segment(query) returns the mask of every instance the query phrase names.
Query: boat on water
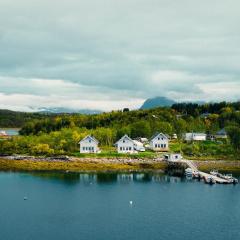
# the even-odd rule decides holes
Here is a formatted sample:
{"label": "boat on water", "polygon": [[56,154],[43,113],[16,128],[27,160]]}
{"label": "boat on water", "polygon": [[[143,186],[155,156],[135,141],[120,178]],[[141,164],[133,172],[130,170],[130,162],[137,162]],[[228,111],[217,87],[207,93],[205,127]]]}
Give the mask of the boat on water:
{"label": "boat on water", "polygon": [[225,175],[220,173],[216,170],[212,170],[210,173],[211,175],[216,176],[223,179],[227,180],[229,184],[230,183],[236,184],[238,183],[238,179],[233,177],[232,174],[225,174]]}
{"label": "boat on water", "polygon": [[210,184],[216,184],[216,180],[211,176],[207,176],[209,177],[204,177],[204,179],[205,183]]}
{"label": "boat on water", "polygon": [[231,183],[236,184],[238,183],[238,179],[233,177],[232,174],[226,174],[225,176],[224,174],[222,178],[227,180]]}

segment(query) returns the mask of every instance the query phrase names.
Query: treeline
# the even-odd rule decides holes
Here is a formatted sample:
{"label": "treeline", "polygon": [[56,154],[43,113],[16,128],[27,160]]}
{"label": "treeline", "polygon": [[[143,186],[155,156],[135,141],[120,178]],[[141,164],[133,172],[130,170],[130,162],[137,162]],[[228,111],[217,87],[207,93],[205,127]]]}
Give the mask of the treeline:
{"label": "treeline", "polygon": [[228,108],[234,111],[240,111],[240,102],[221,102],[219,103],[207,103],[203,104],[191,103],[180,103],[174,104],[172,105],[172,109],[173,109],[180,113],[184,114],[188,114],[194,116],[198,116],[202,114],[208,114],[206,113],[213,114],[221,114],[222,112],[223,111]]}
{"label": "treeline", "polygon": [[56,116],[54,115],[44,114],[38,113],[34,113],[18,112],[7,110],[0,110],[0,127],[5,128],[19,128],[23,127],[26,123],[35,120],[39,120],[47,118],[53,118]]}
{"label": "treeline", "polygon": [[[200,118],[195,118],[189,115],[178,119],[176,110],[168,108],[158,108],[150,110],[139,110],[127,112],[116,111],[97,115],[82,115],[76,114],[65,116],[58,116],[54,118],[48,118],[41,120],[31,121],[24,125],[24,126],[20,132],[21,135],[36,135],[44,133],[49,133],[53,131],[57,131],[63,128],[71,128],[75,127],[88,129],[109,128],[116,130],[118,138],[125,133],[134,138],[142,136],[149,137],[157,131],[169,134],[175,133],[180,134],[186,131],[205,131],[207,126],[205,120]],[[215,126],[217,120],[214,117],[208,127],[219,128]]]}

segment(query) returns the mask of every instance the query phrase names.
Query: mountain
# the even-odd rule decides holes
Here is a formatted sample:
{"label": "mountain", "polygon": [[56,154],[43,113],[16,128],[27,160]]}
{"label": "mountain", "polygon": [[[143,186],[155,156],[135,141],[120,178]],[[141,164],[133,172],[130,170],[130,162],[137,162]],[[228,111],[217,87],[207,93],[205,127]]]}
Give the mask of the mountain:
{"label": "mountain", "polygon": [[156,97],[154,98],[150,98],[146,100],[143,104],[140,109],[149,109],[159,107],[169,107],[176,103],[175,101],[165,97]]}
{"label": "mountain", "polygon": [[73,113],[77,113],[90,115],[94,114],[98,114],[103,113],[99,110],[82,109],[77,110],[75,109],[59,107],[54,107],[56,108],[40,108],[36,111],[39,113],[51,113],[55,114],[66,113],[72,114]]}

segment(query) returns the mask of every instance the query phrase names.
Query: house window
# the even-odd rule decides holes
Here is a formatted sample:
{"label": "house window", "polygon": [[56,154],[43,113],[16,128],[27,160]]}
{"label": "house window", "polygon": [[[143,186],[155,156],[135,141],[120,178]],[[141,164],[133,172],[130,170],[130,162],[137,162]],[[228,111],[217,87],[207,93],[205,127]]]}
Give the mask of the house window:
{"label": "house window", "polygon": [[125,151],[125,147],[123,147],[124,152]]}
{"label": "house window", "polygon": [[128,147],[126,147],[126,151],[128,151]]}
{"label": "house window", "polygon": [[159,145],[155,144],[155,148],[159,147],[157,146]]}
{"label": "house window", "polygon": [[162,145],[165,147],[163,148],[166,148],[166,144]]}
{"label": "house window", "polygon": [[132,148],[130,146],[129,148],[130,152]]}
{"label": "house window", "polygon": [[125,143],[125,140],[123,140],[123,143]]}
{"label": "house window", "polygon": [[160,140],[159,136],[158,139],[159,140]]}
{"label": "house window", "polygon": [[83,147],[83,151],[85,151],[85,147]]}
{"label": "house window", "polygon": [[163,148],[163,144],[161,144],[161,148]]}
{"label": "house window", "polygon": [[120,151],[122,151],[122,147],[120,147]]}

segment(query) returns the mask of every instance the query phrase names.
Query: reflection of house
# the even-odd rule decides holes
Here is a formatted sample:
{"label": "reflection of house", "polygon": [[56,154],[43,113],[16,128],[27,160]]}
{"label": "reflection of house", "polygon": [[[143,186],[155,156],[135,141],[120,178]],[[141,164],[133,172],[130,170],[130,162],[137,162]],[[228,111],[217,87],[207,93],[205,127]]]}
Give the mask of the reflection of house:
{"label": "reflection of house", "polygon": [[215,138],[218,139],[226,139],[227,137],[227,133],[225,129],[222,129],[216,133]]}
{"label": "reflection of house", "polygon": [[164,155],[164,160],[171,162],[174,162],[182,160],[182,155],[180,154],[166,154],[168,155]]}
{"label": "reflection of house", "polygon": [[204,133],[195,133],[191,132],[193,133],[186,133],[185,136],[184,140],[187,141],[206,141],[207,137],[208,136]]}
{"label": "reflection of house", "polygon": [[96,139],[92,136],[89,135],[87,136],[79,142],[80,146],[80,153],[99,153],[100,151],[98,147],[99,142],[98,141],[97,139]]}
{"label": "reflection of house", "polygon": [[169,140],[165,134],[161,133],[156,133],[150,140],[149,146],[150,144],[150,149],[152,149],[154,151],[168,151],[169,141]]}
{"label": "reflection of house", "polygon": [[124,135],[120,140],[119,139],[115,145],[117,146],[117,152],[120,153],[132,153],[136,152],[134,148],[134,144],[135,144],[133,140],[127,135]]}

